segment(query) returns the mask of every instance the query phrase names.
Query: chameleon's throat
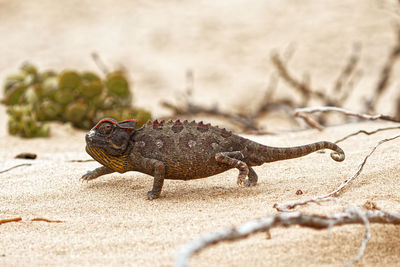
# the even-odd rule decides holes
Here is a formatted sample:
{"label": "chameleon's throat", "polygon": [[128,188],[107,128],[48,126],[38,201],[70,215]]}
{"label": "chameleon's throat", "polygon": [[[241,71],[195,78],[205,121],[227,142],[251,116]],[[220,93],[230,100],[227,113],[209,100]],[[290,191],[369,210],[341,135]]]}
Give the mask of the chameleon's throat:
{"label": "chameleon's throat", "polygon": [[129,162],[128,155],[114,156],[109,155],[102,149],[97,147],[91,146],[88,143],[86,147],[86,152],[94,159],[103,165],[117,172],[122,173],[129,171],[129,166],[130,166]]}

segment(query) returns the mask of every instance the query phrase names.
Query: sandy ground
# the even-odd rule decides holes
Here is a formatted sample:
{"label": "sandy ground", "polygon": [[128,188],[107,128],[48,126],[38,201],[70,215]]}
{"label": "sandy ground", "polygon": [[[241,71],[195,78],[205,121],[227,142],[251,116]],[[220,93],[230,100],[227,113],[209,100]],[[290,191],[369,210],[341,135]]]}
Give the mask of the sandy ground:
{"label": "sandy ground", "polygon": [[[155,117],[168,114],[159,104],[160,99],[176,99],[185,88],[185,72],[189,69],[195,73],[194,100],[207,104],[217,103],[224,109],[252,108],[263,93],[273,69],[268,58],[272,50],[282,52],[292,44],[297,49],[289,65],[300,75],[309,72],[316,88],[330,88],[356,41],[363,45],[361,67],[363,75],[347,107],[356,108],[362,96],[369,96],[377,80],[377,75],[394,40],[393,25],[399,14],[396,1],[301,1],[219,1],[95,1],[64,1],[62,5],[51,0],[29,1],[0,1],[0,56],[0,80],[17,69],[23,61],[29,60],[43,69],[81,68],[99,71],[89,56],[92,51],[98,52],[110,67],[124,66],[134,82],[135,104],[151,109]],[[92,265],[171,266],[176,252],[182,245],[204,233],[243,223],[250,219],[275,214],[273,203],[304,199],[328,192],[353,175],[363,159],[379,140],[395,135],[399,131],[389,131],[370,136],[358,136],[341,143],[347,158],[342,164],[332,161],[328,154],[315,153],[303,158],[267,164],[256,168],[260,183],[254,188],[241,188],[236,185],[237,170],[232,170],[210,178],[192,181],[166,181],[160,200],[148,201],[145,196],[152,184],[151,177],[139,173],[111,174],[86,184],[78,182],[81,174],[100,165],[96,162],[76,163],[69,160],[90,159],[84,150],[84,132],[73,130],[68,125],[52,124],[52,138],[27,140],[7,135],[5,107],[0,106],[0,171],[21,163],[33,164],[0,174],[0,219],[22,217],[22,221],[0,225],[0,266],[51,266]],[[317,231],[295,227],[274,229],[270,241],[261,233],[239,242],[218,245],[199,254],[191,262],[191,266],[300,266],[343,265],[357,253],[363,234],[363,226],[346,226],[324,231]],[[380,146],[370,158],[361,175],[346,190],[340,198],[361,205],[370,200],[386,211],[400,212],[399,139]],[[290,132],[292,126],[272,122],[265,118],[266,127],[283,133],[273,136],[245,136],[261,143],[273,146],[293,146],[321,140],[333,141],[359,129],[371,130],[391,124],[368,122],[331,127],[323,132],[312,130]],[[400,227],[394,226],[372,225],[372,238],[360,264],[367,266],[398,266],[400,259]],[[342,210],[343,206],[338,204],[308,205],[299,209],[308,213],[331,214]],[[392,112],[392,98],[399,88],[394,81],[377,106],[381,112]],[[19,152],[35,152],[39,157],[33,161],[13,159]],[[62,221],[62,223],[33,222],[33,217]],[[282,82],[279,93],[291,93]],[[295,195],[300,188],[304,195]]]}
{"label": "sandy ground", "polygon": [[[154,201],[146,201],[146,193],[151,187],[153,178],[139,173],[113,174],[98,179],[87,184],[78,182],[79,177],[87,171],[100,165],[94,162],[80,163],[67,162],[76,159],[89,159],[84,150],[84,134],[58,126],[65,130],[56,134],[50,139],[23,140],[13,137],[1,139],[0,146],[8,148],[0,153],[1,169],[28,162],[33,166],[21,167],[1,174],[2,185],[0,190],[1,218],[23,217],[21,222],[2,224],[0,228],[0,265],[8,266],[31,265],[84,265],[88,264],[105,265],[170,266],[177,250],[185,243],[204,233],[243,223],[250,219],[275,214],[273,203],[304,199],[328,192],[355,173],[358,166],[378,140],[397,133],[393,131],[371,136],[361,136],[346,141],[342,145],[348,159],[341,163],[333,162],[327,153],[321,154],[315,153],[303,158],[267,164],[256,168],[260,183],[254,188],[241,188],[236,185],[237,170],[233,170],[210,178],[185,182],[181,181],[166,181],[161,198]],[[266,239],[265,234],[258,234],[247,239],[233,244],[223,244],[207,250],[194,258],[193,266],[223,265],[227,266],[292,265],[341,265],[356,254],[363,234],[363,226],[347,226],[325,231],[317,231],[293,227],[289,229],[275,229],[271,231],[272,240]],[[369,160],[362,174],[342,195],[341,199],[363,205],[367,200],[374,201],[381,209],[400,212],[398,149],[400,139],[381,146]],[[396,266],[400,259],[400,230],[398,226],[372,225],[372,238],[362,262],[367,265],[385,264]],[[359,129],[373,129],[387,124],[362,123],[330,128],[322,134],[313,130],[287,134],[251,138],[262,143],[277,146],[292,146],[322,139],[331,140]],[[331,214],[342,210],[342,205],[325,204],[321,206],[311,205],[300,210],[308,213]],[[38,159],[34,161],[11,159],[15,154],[26,151],[38,153]],[[32,217],[64,221],[61,223],[31,222]],[[305,193],[300,196],[295,193],[300,189]]]}

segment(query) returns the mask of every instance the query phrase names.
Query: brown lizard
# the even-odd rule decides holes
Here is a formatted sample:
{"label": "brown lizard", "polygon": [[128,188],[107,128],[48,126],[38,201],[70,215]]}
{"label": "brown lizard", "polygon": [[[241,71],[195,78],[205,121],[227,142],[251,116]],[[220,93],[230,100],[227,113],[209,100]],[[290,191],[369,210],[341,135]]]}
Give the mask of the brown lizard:
{"label": "brown lizard", "polygon": [[165,179],[188,180],[208,177],[236,167],[240,172],[236,182],[240,185],[251,186],[256,185],[258,177],[252,167],[275,161],[300,157],[321,149],[332,149],[331,157],[336,161],[342,161],[346,158],[343,150],[334,143],[323,141],[301,146],[283,148],[266,146],[234,134],[228,130],[212,126],[208,124],[176,120],[166,122],[150,121],[140,129],[136,129],[136,121],[132,120],[117,122],[112,119],[103,119],[86,134],[86,152],[103,166],[87,173],[81,179],[88,181],[103,175],[115,172],[123,173],[129,171],[136,171],[150,175],[154,177],[153,189],[147,193],[148,199],[154,199],[159,197]]}

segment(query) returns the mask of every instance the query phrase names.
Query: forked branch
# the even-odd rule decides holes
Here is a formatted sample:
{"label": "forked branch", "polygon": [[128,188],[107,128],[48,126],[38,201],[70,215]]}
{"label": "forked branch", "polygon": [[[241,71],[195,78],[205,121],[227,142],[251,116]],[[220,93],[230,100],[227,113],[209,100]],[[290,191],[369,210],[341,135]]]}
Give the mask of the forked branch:
{"label": "forked branch", "polygon": [[[187,267],[191,256],[209,246],[225,241],[233,241],[245,238],[252,234],[260,232],[266,232],[275,227],[283,226],[287,227],[297,225],[318,230],[332,228],[330,227],[351,224],[365,224],[365,220],[371,223],[394,224],[400,224],[400,213],[390,213],[379,210],[357,211],[353,209],[349,209],[344,212],[335,214],[331,216],[309,215],[303,214],[299,212],[286,212],[247,222],[237,227],[223,229],[216,232],[207,234],[183,246],[177,255],[175,261],[175,266],[180,267]],[[347,264],[351,264],[359,260],[360,253]]]}
{"label": "forked branch", "polygon": [[395,122],[400,122],[400,118],[396,118],[388,115],[380,114],[376,115],[372,115],[361,113],[355,112],[342,108],[331,106],[317,106],[315,107],[299,108],[295,109],[294,114],[295,117],[299,117],[303,119],[306,123],[310,125],[310,126],[319,130],[323,129],[323,126],[313,119],[307,114],[310,114],[320,112],[338,112],[348,116],[356,117],[361,119],[372,120],[381,120]]}

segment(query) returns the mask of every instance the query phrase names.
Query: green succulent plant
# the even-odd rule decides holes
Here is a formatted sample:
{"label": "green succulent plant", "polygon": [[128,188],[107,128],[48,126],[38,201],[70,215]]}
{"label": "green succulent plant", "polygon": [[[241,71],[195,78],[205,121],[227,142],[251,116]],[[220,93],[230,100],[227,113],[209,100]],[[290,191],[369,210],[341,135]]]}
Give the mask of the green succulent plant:
{"label": "green succulent plant", "polygon": [[52,70],[41,72],[32,64],[26,63],[15,74],[7,76],[4,85],[4,98],[2,102],[8,106],[7,111],[9,115],[8,128],[10,134],[26,137],[48,136],[50,132],[49,126],[42,122],[53,121],[71,122],[73,126],[83,129],[90,129],[100,119],[104,117],[112,117],[118,120],[137,119],[139,127],[152,117],[148,111],[132,107],[132,95],[128,81],[122,71],[111,72],[103,79],[91,71],[79,72],[72,70],[65,70],[58,74]]}
{"label": "green succulent plant", "polygon": [[107,88],[110,93],[114,94],[119,97],[130,97],[131,93],[129,89],[129,85],[127,80],[123,73],[119,71],[115,71],[117,72],[112,72],[108,74],[107,74],[105,82]]}
{"label": "green succulent plant", "polygon": [[86,116],[86,114],[88,110],[88,106],[85,102],[81,101],[78,102],[69,104],[66,109],[65,116],[66,121],[71,121],[74,126],[79,127],[80,127]]}
{"label": "green succulent plant", "polygon": [[27,89],[27,87],[26,85],[18,84],[14,84],[10,89],[5,92],[5,95],[3,100],[4,104],[11,106],[14,105],[18,104],[22,95],[24,94]]}
{"label": "green succulent plant", "polygon": [[86,98],[89,99],[91,99],[101,94],[103,90],[103,86],[101,82],[101,81],[94,80],[92,81],[85,82],[77,89],[79,90],[81,95]]}
{"label": "green succulent plant", "polygon": [[58,77],[58,86],[60,90],[69,90],[71,91],[77,88],[81,83],[81,78],[77,72],[68,70],[64,70]]}
{"label": "green succulent plant", "polygon": [[10,117],[8,123],[8,130],[10,134],[14,135],[18,135],[29,138],[32,137],[45,137],[50,135],[50,129],[48,125],[38,121],[31,105],[22,105],[20,106],[12,106],[8,107],[7,112]]}

